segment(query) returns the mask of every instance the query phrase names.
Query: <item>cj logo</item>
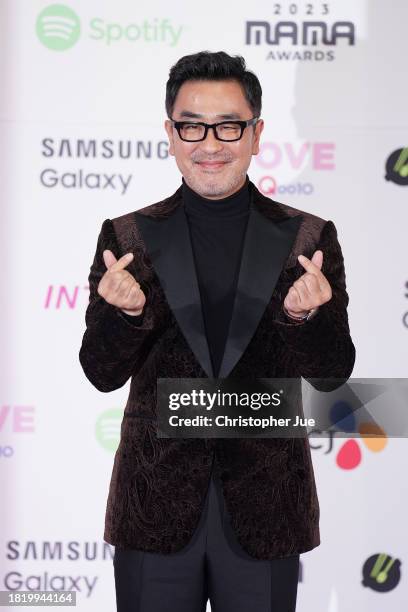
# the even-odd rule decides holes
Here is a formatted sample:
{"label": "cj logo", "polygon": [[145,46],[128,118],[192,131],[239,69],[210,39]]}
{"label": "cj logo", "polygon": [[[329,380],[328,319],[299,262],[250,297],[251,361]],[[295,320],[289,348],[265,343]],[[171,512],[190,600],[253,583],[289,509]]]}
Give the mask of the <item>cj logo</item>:
{"label": "cj logo", "polygon": [[[330,412],[330,418],[333,423],[341,423],[341,431],[346,432],[358,432],[364,445],[372,452],[379,452],[383,450],[387,443],[387,437],[385,433],[377,424],[369,422],[361,422],[357,424],[352,406],[346,401],[338,400],[332,406]],[[336,456],[336,464],[341,468],[347,470],[356,468],[361,462],[362,458],[361,444],[352,438],[343,443]]]}
{"label": "cj logo", "polygon": [[391,181],[399,185],[408,185],[408,147],[404,147],[406,148],[399,149],[390,154],[386,162],[386,173],[385,178],[387,181]]}
{"label": "cj logo", "polygon": [[101,446],[106,450],[112,452],[116,451],[119,443],[121,422],[123,418],[123,410],[113,409],[106,411],[100,415],[96,423],[96,437]]}
{"label": "cj logo", "polygon": [[385,553],[380,553],[371,556],[366,560],[362,569],[363,577],[362,584],[378,592],[387,592],[392,590],[398,585],[401,576],[400,571],[401,560],[393,558]]}
{"label": "cj logo", "polygon": [[47,48],[58,51],[63,51],[69,49],[78,41],[80,34],[80,22],[78,17],[74,11],[65,5],[55,4],[47,7],[39,14],[36,24],[36,31],[39,39]]}

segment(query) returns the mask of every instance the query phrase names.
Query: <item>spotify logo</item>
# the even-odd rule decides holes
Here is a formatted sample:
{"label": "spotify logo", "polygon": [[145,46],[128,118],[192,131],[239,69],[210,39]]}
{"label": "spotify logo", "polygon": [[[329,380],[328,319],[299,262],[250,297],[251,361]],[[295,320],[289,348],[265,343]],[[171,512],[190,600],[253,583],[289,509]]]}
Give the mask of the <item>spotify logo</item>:
{"label": "spotify logo", "polygon": [[101,446],[107,450],[113,452],[117,449],[120,439],[120,429],[123,416],[123,410],[114,409],[106,411],[100,415],[96,423],[96,437]]}
{"label": "spotify logo", "polygon": [[37,17],[35,30],[39,41],[47,48],[54,51],[64,51],[73,47],[81,37],[90,42],[109,47],[119,44],[147,44],[150,48],[152,44],[173,46],[178,45],[184,26],[173,23],[167,18],[156,17],[152,19],[143,18],[137,22],[130,22],[107,21],[100,17],[94,17],[81,24],[80,19],[76,13],[68,6],[60,4],[53,4],[46,7]]}
{"label": "spotify logo", "polygon": [[74,11],[65,5],[55,4],[49,6],[42,11],[37,18],[36,27],[37,36],[42,44],[51,50],[62,51],[69,49],[78,41],[80,34],[80,22],[78,17]]}

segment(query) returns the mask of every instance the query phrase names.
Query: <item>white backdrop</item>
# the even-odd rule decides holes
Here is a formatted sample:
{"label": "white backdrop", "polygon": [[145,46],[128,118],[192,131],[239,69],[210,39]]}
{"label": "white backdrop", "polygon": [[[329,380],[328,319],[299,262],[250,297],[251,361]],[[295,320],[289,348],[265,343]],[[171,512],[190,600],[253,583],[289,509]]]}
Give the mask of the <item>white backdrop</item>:
{"label": "white backdrop", "polygon": [[[169,68],[183,55],[207,49],[243,55],[263,86],[263,149],[250,165],[249,176],[263,192],[276,199],[335,222],[345,259],[351,332],[357,351],[355,377],[405,377],[407,373],[408,295],[407,245],[408,181],[405,170],[394,166],[399,151],[408,146],[406,50],[408,5],[404,0],[341,0],[317,2],[204,3],[151,1],[145,6],[126,0],[113,3],[94,0],[57,5],[38,0],[3,0],[0,9],[1,45],[1,189],[3,213],[3,340],[0,466],[3,489],[0,548],[2,589],[76,589],[79,610],[114,610],[113,549],[102,540],[107,490],[129,383],[114,393],[102,394],[87,381],[78,360],[89,293],[87,279],[102,222],[169,196],[182,180],[166,145],[164,100]],[[408,597],[405,566],[408,550],[405,513],[408,500],[405,439],[390,438],[381,452],[375,452],[360,440],[338,439],[311,440],[321,511],[322,545],[302,556],[297,608],[303,612],[403,611]],[[384,583],[363,579],[381,552],[395,560]],[[302,23],[319,22],[312,33],[302,40]],[[263,22],[256,32],[247,23]],[[292,38],[278,35],[291,30]]]}

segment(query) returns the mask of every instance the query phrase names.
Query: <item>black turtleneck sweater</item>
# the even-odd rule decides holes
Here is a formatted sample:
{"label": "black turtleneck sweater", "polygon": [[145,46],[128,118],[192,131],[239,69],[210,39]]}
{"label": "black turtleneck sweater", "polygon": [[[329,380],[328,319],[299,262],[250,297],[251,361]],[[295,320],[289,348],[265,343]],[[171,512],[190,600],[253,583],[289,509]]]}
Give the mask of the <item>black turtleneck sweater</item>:
{"label": "black turtleneck sweater", "polygon": [[[250,189],[248,175],[245,184],[231,196],[215,200],[203,197],[188,186],[182,178],[182,197],[189,228],[200,294],[206,334],[213,365],[214,374],[217,378],[224,352],[235,296],[242,253],[243,242],[249,214]],[[121,313],[128,320],[137,326],[143,319],[143,314],[137,317]]]}
{"label": "black turtleneck sweater", "polygon": [[241,253],[249,212],[249,179],[247,175],[244,186],[230,196],[214,200],[203,197],[189,187],[183,178],[183,200],[189,227],[201,299],[205,328],[213,366],[214,376],[218,376],[232,313],[241,258]]}

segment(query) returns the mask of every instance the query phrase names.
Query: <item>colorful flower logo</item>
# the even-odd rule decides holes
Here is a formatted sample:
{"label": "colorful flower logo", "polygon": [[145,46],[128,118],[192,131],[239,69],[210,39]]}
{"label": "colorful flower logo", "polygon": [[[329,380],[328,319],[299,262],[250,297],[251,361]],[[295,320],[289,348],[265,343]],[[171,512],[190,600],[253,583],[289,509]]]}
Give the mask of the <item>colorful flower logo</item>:
{"label": "colorful flower logo", "polygon": [[[365,422],[357,423],[354,411],[348,402],[341,400],[335,402],[332,406],[330,412],[330,418],[333,423],[339,426],[339,429],[344,432],[358,432],[365,447],[371,451],[377,453],[382,451],[385,447],[387,443],[387,436],[383,429],[377,424],[372,422]],[[361,443],[357,440],[351,438],[344,442],[340,448],[336,456],[336,463],[341,469],[348,470],[354,469],[361,463],[363,454]]]}

